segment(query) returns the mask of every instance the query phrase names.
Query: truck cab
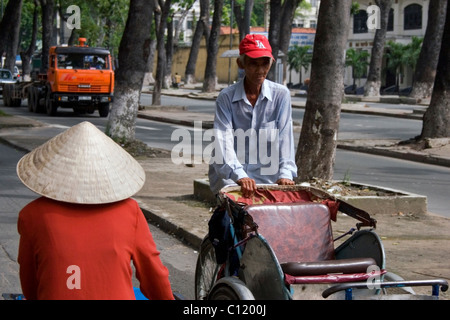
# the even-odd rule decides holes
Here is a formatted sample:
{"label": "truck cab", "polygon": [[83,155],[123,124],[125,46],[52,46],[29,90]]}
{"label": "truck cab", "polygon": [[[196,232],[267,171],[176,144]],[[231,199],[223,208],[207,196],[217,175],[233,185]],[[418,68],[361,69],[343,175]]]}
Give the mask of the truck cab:
{"label": "truck cab", "polygon": [[45,99],[47,113],[51,115],[55,114],[58,107],[67,108],[73,108],[74,111],[80,113],[93,113],[97,108],[101,117],[106,117],[109,112],[110,104],[113,100],[114,84],[114,72],[112,66],[111,56],[109,51],[103,48],[89,47],[85,45],[85,39],[81,38],[80,45],[74,46],[55,46],[50,48],[49,55],[49,66],[47,72],[47,95]]}

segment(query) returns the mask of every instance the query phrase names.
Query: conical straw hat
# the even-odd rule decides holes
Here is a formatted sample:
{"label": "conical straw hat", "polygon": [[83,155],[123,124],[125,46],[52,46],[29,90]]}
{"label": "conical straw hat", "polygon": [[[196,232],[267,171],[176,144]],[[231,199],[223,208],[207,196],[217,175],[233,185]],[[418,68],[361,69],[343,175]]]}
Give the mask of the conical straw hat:
{"label": "conical straw hat", "polygon": [[115,142],[89,122],[83,122],[68,129],[35,149],[20,159],[17,165],[17,173],[21,181],[32,191],[49,198],[70,203],[89,204],[99,204],[113,202],[129,198],[141,189],[145,181],[145,172],[138,162],[128,153]]}

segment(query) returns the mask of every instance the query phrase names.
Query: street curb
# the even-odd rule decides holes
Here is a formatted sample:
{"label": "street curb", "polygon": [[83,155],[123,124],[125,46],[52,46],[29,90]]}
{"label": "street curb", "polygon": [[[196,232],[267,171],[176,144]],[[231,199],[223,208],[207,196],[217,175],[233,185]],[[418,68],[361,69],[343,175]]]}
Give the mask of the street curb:
{"label": "street curb", "polygon": [[6,139],[2,137],[0,137],[0,143],[11,147],[20,151],[26,152],[27,153],[31,151],[27,148],[20,146],[17,144],[13,143]]}
{"label": "street curb", "polygon": [[168,220],[161,217],[161,216],[154,213],[150,210],[140,206],[141,209],[148,223],[150,223],[155,226],[159,228],[167,233],[172,234],[189,246],[195,249],[201,248],[200,247],[202,240],[201,238],[179,226],[173,223]]}
{"label": "street curb", "polygon": [[[174,119],[161,116],[149,115],[142,112],[138,112],[138,117],[144,119],[156,121],[181,125],[189,126],[193,127],[194,125],[194,121],[190,120],[188,120]],[[202,128],[207,129],[212,129],[213,127],[213,122],[211,121],[201,121],[202,125]]]}
{"label": "street curb", "polygon": [[341,112],[356,114],[368,115],[379,116],[408,119],[415,120],[423,120],[423,115],[415,114],[413,113],[409,114],[405,113],[399,114],[386,112],[374,111],[363,111],[347,109],[341,109]]}
{"label": "street curb", "polygon": [[426,156],[407,152],[403,153],[401,152],[388,150],[380,148],[374,147],[354,146],[342,144],[337,143],[337,148],[350,151],[361,152],[376,155],[411,161],[441,166],[450,167],[450,159],[446,159],[432,156]]}
{"label": "street curb", "polygon": [[[364,115],[383,116],[388,117],[401,118],[415,120],[423,120],[423,114],[416,113],[396,112],[392,112],[376,110],[368,110],[371,108],[366,108],[363,110],[353,109],[351,104],[341,103],[341,113],[360,114]],[[296,102],[292,102],[292,108],[301,109],[306,109],[304,104]]]}

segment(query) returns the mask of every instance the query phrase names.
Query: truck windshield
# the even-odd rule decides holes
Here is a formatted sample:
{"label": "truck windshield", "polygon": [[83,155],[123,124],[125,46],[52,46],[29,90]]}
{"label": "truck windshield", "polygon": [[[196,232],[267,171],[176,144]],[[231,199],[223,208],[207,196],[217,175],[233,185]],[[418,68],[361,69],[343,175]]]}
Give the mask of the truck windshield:
{"label": "truck windshield", "polygon": [[60,69],[83,69],[87,70],[92,69],[110,69],[109,64],[108,55],[72,54],[58,54],[57,61],[57,67]]}
{"label": "truck windshield", "polygon": [[10,71],[8,70],[0,70],[0,77],[1,79],[12,80],[12,75]]}

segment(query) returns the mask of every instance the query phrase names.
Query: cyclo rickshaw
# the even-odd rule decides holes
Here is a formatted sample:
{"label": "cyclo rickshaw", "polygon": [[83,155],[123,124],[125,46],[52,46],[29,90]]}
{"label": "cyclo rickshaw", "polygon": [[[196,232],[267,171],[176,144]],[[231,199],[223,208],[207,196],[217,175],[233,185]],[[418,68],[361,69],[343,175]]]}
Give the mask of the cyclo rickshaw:
{"label": "cyclo rickshaw", "polygon": [[[292,186],[260,185],[252,198],[244,198],[240,192],[240,186],[231,186],[223,188],[218,195],[218,204],[209,222],[209,232],[202,241],[196,266],[195,277],[195,298],[201,300],[254,300],[344,299],[439,299],[439,290],[444,291],[448,289],[447,281],[440,279],[406,281],[396,274],[386,270],[384,248],[380,238],[375,232],[376,222],[367,212],[338,199],[332,195],[319,189],[298,185]],[[336,221],[338,211],[356,219],[356,226],[338,238],[340,244],[335,248],[335,243],[338,239],[333,239],[331,221]],[[413,289],[416,286],[431,286],[431,295],[416,295]]]}

